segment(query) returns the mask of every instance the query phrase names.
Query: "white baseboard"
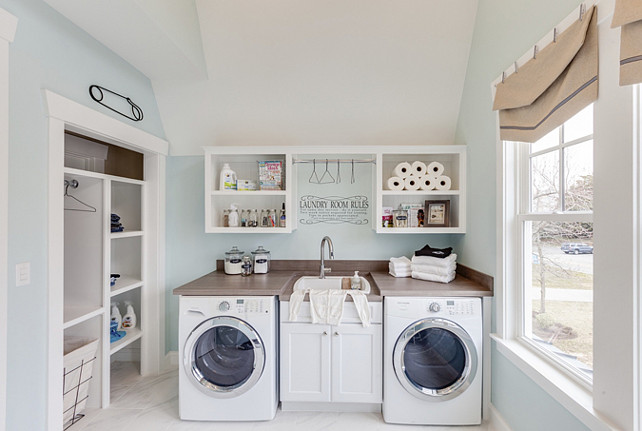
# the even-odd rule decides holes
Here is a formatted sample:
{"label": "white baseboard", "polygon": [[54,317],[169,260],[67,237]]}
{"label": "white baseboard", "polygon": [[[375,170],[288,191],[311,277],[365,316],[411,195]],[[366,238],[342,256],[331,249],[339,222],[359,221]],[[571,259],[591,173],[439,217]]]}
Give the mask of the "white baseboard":
{"label": "white baseboard", "polygon": [[163,368],[163,370],[168,371],[172,370],[177,368],[179,363],[178,351],[169,351],[165,356],[164,363],[162,364]]}
{"label": "white baseboard", "polygon": [[491,402],[489,406],[489,431],[512,431],[511,429],[503,417]]}

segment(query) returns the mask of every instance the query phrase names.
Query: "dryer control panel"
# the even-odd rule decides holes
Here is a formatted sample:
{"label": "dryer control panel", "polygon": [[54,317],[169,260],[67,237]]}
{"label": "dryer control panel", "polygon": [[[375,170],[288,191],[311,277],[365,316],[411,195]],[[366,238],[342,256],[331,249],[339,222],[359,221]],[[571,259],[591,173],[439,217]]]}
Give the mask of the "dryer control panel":
{"label": "dryer control panel", "polygon": [[429,313],[437,313],[454,316],[459,315],[470,315],[474,314],[474,301],[467,300],[441,299],[431,299],[426,304],[426,311]]}

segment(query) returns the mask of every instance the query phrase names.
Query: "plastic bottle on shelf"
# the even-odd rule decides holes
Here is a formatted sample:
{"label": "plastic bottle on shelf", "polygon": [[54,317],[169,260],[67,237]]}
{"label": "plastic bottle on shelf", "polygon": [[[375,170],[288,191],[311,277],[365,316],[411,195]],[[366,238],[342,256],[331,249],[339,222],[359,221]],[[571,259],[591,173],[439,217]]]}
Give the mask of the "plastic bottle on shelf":
{"label": "plastic bottle on shelf", "polygon": [[122,316],[118,308],[118,304],[116,301],[115,303],[111,303],[112,308],[111,315],[111,322],[116,322],[117,326],[116,330],[118,330],[122,329]]}
{"label": "plastic bottle on shelf", "polygon": [[237,209],[237,204],[231,204],[228,217],[228,226],[231,227],[238,227],[239,225],[239,215]]}
{"label": "plastic bottle on shelf", "polygon": [[355,271],[355,272],[352,278],[351,279],[351,289],[353,290],[357,290],[361,288],[361,282],[359,274],[358,275],[359,271]]}
{"label": "plastic bottle on shelf", "polygon": [[125,301],[126,309],[126,313],[122,319],[122,327],[125,329],[130,329],[136,327],[137,320],[132,303],[129,301]]}
{"label": "plastic bottle on shelf", "polygon": [[237,178],[236,173],[230,167],[228,163],[224,163],[223,167],[220,174],[219,190],[236,190],[237,188],[236,184]]}

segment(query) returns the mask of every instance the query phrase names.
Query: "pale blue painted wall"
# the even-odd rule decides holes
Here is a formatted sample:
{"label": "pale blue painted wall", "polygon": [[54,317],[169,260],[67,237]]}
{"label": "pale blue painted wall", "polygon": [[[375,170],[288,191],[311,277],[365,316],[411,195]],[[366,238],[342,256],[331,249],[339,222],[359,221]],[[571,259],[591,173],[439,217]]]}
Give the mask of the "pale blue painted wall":
{"label": "pale blue painted wall", "polygon": [[[485,0],[479,2],[473,41],[470,54],[455,143],[468,145],[468,233],[457,243],[465,262],[472,267],[495,275],[496,263],[496,200],[496,117],[492,109],[491,82],[565,17],[580,4],[580,0],[543,0],[535,2],[526,0]],[[492,351],[492,402],[514,430],[542,429],[569,430],[587,429],[528,377],[522,373],[493,346]]]}
{"label": "pale blue painted wall", "polygon": [[123,118],[99,106],[88,95],[88,85],[98,83],[128,95],[144,109],[145,119],[141,124],[129,123],[162,138],[164,133],[151,85],[146,77],[112,52],[79,29],[40,0],[0,0],[0,6],[19,19],[15,40],[10,46],[9,238],[9,268],[20,262],[31,262],[31,285],[16,288],[14,277],[9,277],[8,306],[8,381],[7,430],[45,430],[46,406],[47,316],[47,175],[47,121],[42,89],[48,89],[119,119]]}
{"label": "pale blue painted wall", "polygon": [[[260,244],[271,251],[272,259],[319,259],[319,246],[323,235],[329,235],[333,240],[336,259],[388,260],[392,256],[410,255],[427,243],[435,247],[446,247],[454,243],[459,235],[377,235],[370,226],[332,225],[301,226],[291,234],[204,234],[204,158],[200,156],[168,156],[167,171],[167,234],[166,351],[178,350],[178,298],[171,293],[173,289],[214,270],[216,259],[224,259],[224,253],[235,245],[248,254]],[[330,186],[328,195],[338,191],[342,196],[356,193],[363,186],[372,188],[372,181],[365,173],[356,177],[359,186],[351,191],[349,183],[350,175],[346,168],[342,174],[342,185]],[[305,187],[311,171],[306,171],[299,187]]]}

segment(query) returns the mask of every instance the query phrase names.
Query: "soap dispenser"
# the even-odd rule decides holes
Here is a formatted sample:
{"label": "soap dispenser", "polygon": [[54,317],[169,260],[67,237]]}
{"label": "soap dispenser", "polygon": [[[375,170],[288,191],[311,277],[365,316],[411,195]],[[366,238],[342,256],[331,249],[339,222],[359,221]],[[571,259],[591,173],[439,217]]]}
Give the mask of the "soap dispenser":
{"label": "soap dispenser", "polygon": [[136,325],[136,316],[133,307],[132,303],[129,301],[125,301],[126,309],[126,313],[122,319],[122,327],[126,329],[130,329],[135,327]]}
{"label": "soap dispenser", "polygon": [[361,288],[361,280],[359,275],[359,271],[355,271],[354,275],[351,279],[351,289],[353,290],[357,290]]}

